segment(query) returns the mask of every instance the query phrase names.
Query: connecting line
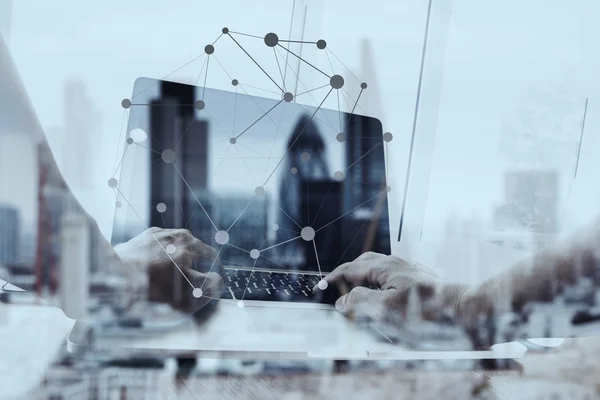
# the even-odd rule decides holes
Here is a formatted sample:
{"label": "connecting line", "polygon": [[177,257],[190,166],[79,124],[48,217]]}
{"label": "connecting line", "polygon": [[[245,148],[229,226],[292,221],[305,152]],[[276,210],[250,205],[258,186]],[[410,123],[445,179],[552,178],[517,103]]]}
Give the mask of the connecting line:
{"label": "connecting line", "polygon": [[[349,109],[353,108],[351,107],[346,99],[346,96],[344,96],[344,94],[347,95],[351,100],[352,98],[352,97],[343,87],[342,90],[342,95],[344,98]],[[358,107],[362,113],[366,115],[368,114],[361,106],[357,104],[356,107]]]}
{"label": "connecting line", "polygon": [[276,166],[265,182],[262,186],[265,187],[270,178],[271,178],[277,169],[278,168],[294,146],[296,142],[301,136],[312,120],[315,115],[322,106],[332,91],[333,89],[332,87],[321,103],[316,109],[302,130],[297,136],[293,142],[288,149],[286,153],[281,159]]}
{"label": "connecting line", "polygon": [[185,179],[175,164],[172,164],[184,183],[186,185],[205,214],[216,231],[218,231],[218,229],[203,206],[200,201],[197,197],[194,192]]}
{"label": "connecting line", "polygon": [[[289,31],[288,37],[292,37],[292,32],[295,10],[296,0],[293,0],[291,17]],[[286,64],[284,71],[284,82],[286,81],[287,75],[287,70],[289,65],[288,62],[289,53],[287,53],[285,58]],[[288,50],[290,45],[288,41],[287,47],[288,45]]]}
{"label": "connecting line", "polygon": [[202,65],[201,69],[197,77],[196,84],[197,87],[198,85],[198,84],[200,77],[201,76],[203,71],[204,71],[204,67],[206,66],[207,61],[209,57],[207,55],[207,57],[205,61]]}
{"label": "connecting line", "polygon": [[251,204],[253,202],[254,198],[253,197],[250,201],[242,211],[239,216],[235,219],[226,231],[229,232],[229,231],[235,224],[248,208]]}
{"label": "connecting line", "polygon": [[244,300],[245,294],[252,279],[255,267],[258,259],[255,259],[253,265],[250,276],[243,293],[241,299],[242,302]]}
{"label": "connecting line", "polygon": [[371,326],[385,338],[391,343],[393,344],[393,341],[387,336],[376,327],[375,326],[374,324],[371,324]]}
{"label": "connecting line", "polygon": [[380,193],[378,193],[378,194],[362,203],[351,210],[347,212],[318,229],[314,232],[316,233],[328,226],[347,215],[354,211],[365,204],[371,201],[380,195],[382,194]]}
{"label": "connecting line", "polygon": [[251,37],[261,39],[263,39],[264,38],[256,35],[253,35],[249,34],[233,31],[229,30],[229,33],[237,34],[239,35]]}
{"label": "connecting line", "polygon": [[236,85],[236,89],[234,101],[234,106],[232,122],[233,123],[232,134],[233,135],[235,135],[236,114],[237,110],[238,89]]}
{"label": "connecting line", "polygon": [[227,141],[229,139],[231,139],[231,137],[214,117],[208,112],[207,108],[203,108],[205,109],[203,110],[209,117],[220,129],[227,137]]}
{"label": "connecting line", "polygon": [[[159,239],[155,236],[153,232],[150,232],[155,240],[168,257],[173,263],[182,275],[187,282],[189,283],[192,288],[196,288],[193,284],[187,277],[182,270],[163,246]],[[117,190],[123,199],[129,206],[139,219],[146,228],[146,229],[150,229],[147,225],[143,223],[143,219],[141,217],[131,204],[119,189],[117,187],[116,191]]]}
{"label": "connecting line", "polygon": [[278,44],[278,46],[282,48],[288,52],[289,53],[293,55],[301,61],[302,61],[316,70],[322,74],[329,78],[331,78],[331,76],[321,70],[312,64],[305,60],[300,56],[296,54],[290,50],[285,47]]}
{"label": "connecting line", "polygon": [[262,249],[258,250],[261,252],[272,249],[279,246],[287,243],[298,239],[302,237],[300,236],[298,236],[293,238],[285,241],[269,247]]}
{"label": "connecting line", "polygon": [[369,220],[367,219],[366,218],[361,227],[357,232],[347,248],[342,255],[338,261],[336,265],[340,265],[340,263],[348,251],[352,246],[352,245],[364,227]]}
{"label": "connecting line", "polygon": [[352,70],[347,67],[329,48],[325,48],[326,52],[330,52],[347,71],[350,72],[351,76],[352,74],[357,81],[357,82],[361,83],[360,79],[352,72]]}
{"label": "connecting line", "polygon": [[358,104],[360,98],[364,90],[364,89],[361,88],[361,90],[358,95],[357,98],[348,118],[348,122],[347,122],[345,127],[343,133],[345,133],[350,123],[350,121]]}
{"label": "connecting line", "polygon": [[295,97],[297,97],[301,95],[309,93],[323,88],[326,87],[331,86],[328,84],[326,84],[319,87],[305,91],[295,95]]}
{"label": "connecting line", "polygon": [[340,127],[340,131],[341,133],[343,128],[342,123],[341,109],[340,102],[340,94],[338,89],[337,94],[338,112],[339,121]]}
{"label": "connecting line", "polygon": [[333,186],[333,181],[329,188],[323,199],[323,200],[312,222],[311,226],[314,225],[315,222],[325,202],[327,198],[329,193],[331,190]]}
{"label": "connecting line", "polygon": [[[118,141],[118,146],[119,148],[123,137],[124,131],[124,125],[127,113],[125,109],[123,112],[122,122],[120,130],[120,135]],[[117,152],[115,154],[115,159],[113,165],[116,166],[119,152],[117,148]]]}
{"label": "connecting line", "polygon": [[234,137],[237,139],[243,134],[250,129],[263,118],[268,114],[281,103],[284,101],[283,99],[281,100],[273,106],[265,113],[260,117],[253,123],[238,135]]}
{"label": "connecting line", "polygon": [[144,146],[138,143],[134,142],[134,144],[145,149],[150,151],[156,154],[162,155],[162,153],[153,149],[150,148],[146,146]]}
{"label": "connecting line", "polygon": [[182,135],[179,140],[177,144],[178,146],[184,138],[191,127],[196,120],[197,115],[198,117],[199,110],[196,110],[195,114]]}
{"label": "connecting line", "polygon": [[307,41],[289,40],[284,40],[280,39],[277,41],[282,42],[296,43],[309,44],[317,44],[317,42],[313,41]]}
{"label": "connecting line", "polygon": [[316,244],[314,239],[313,237],[312,241],[315,252],[316,259],[318,267],[320,279],[323,279],[323,275],[321,271],[320,263],[317,251]]}
{"label": "connecting line", "polygon": [[327,58],[329,64],[332,70],[332,73],[335,74],[335,70],[331,61],[330,56],[329,58],[329,54],[326,50],[325,54]]}
{"label": "connecting line", "polygon": [[219,258],[219,256],[223,247],[224,246],[221,246],[218,251],[208,272],[205,277],[204,281],[201,286],[200,289],[202,289],[207,280],[210,273],[211,273],[214,266],[216,262]]}
{"label": "connecting line", "polygon": [[283,109],[281,113],[274,140],[273,141],[272,146],[269,153],[268,159],[265,166],[265,169],[262,175],[262,179],[264,180],[267,170],[269,166],[269,163],[271,160],[272,155],[275,144],[279,134],[280,130],[281,123],[286,109],[287,103],[284,103]]}
{"label": "connecting line", "polygon": [[584,111],[582,123],[578,148],[577,156],[574,174],[574,179],[576,178],[577,174],[580,155],[585,127],[588,105],[589,98],[586,98],[585,106]]}
{"label": "connecting line", "polygon": [[228,35],[242,50],[263,72],[280,90],[283,94],[285,92],[270,75],[262,68],[246,50],[239,44],[235,38],[228,33]]}
{"label": "connecting line", "polygon": [[209,66],[210,56],[207,56],[207,60],[205,74],[203,90],[202,95],[202,100],[204,100],[206,87],[208,71]]}
{"label": "connecting line", "polygon": [[123,154],[123,155],[121,158],[121,159],[115,169],[113,175],[113,177],[115,177],[118,170],[122,164],[126,154],[129,147],[129,146],[130,145],[126,144]]}
{"label": "connecting line", "polygon": [[290,268],[282,265],[267,257],[262,254],[259,256],[262,258],[264,258],[274,264],[280,267],[284,270],[290,270]]}
{"label": "connecting line", "polygon": [[250,253],[250,252],[239,247],[234,245],[229,242],[225,245],[228,245],[234,248],[244,252],[246,253]]}
{"label": "connecting line", "polygon": [[368,151],[364,154],[347,168],[345,171],[346,172],[353,166],[356,164],[365,157],[371,152],[378,147],[383,143],[383,140],[376,145],[372,149]]}
{"label": "connecting line", "polygon": [[282,73],[281,66],[275,49],[273,46],[273,52],[277,63],[278,69],[280,73],[280,77],[282,78],[283,87],[284,91],[287,91],[285,81],[283,75],[283,71]]}
{"label": "connecting line", "polygon": [[252,174],[251,170],[246,162],[239,149],[237,146],[234,146],[239,155],[243,162],[254,184],[256,185],[256,181]]}
{"label": "connecting line", "polygon": [[277,206],[279,209],[280,210],[290,219],[293,223],[301,229],[303,228],[288,214],[284,211],[281,207]]}
{"label": "connecting line", "polygon": [[204,55],[206,55],[206,53],[202,53],[202,54],[194,58],[185,64],[169,74],[164,77],[160,80],[158,80],[151,85],[137,93],[135,93],[132,97],[132,99],[150,89],[157,85],[160,81],[164,80],[175,73],[182,69]]}
{"label": "connecting line", "polygon": [[281,93],[266,89],[257,87],[255,86],[244,83],[238,83],[239,88],[240,87],[249,95],[247,91],[243,88],[246,87],[247,87],[261,91],[277,95],[281,95]]}

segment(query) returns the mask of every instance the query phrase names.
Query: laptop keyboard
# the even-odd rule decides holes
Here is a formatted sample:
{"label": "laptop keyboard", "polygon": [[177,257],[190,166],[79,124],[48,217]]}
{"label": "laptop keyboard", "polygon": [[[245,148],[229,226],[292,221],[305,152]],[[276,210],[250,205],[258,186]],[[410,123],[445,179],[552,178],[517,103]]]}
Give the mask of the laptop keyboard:
{"label": "laptop keyboard", "polygon": [[323,302],[321,290],[317,295],[311,289],[318,283],[320,279],[318,275],[313,275],[297,273],[269,272],[244,270],[240,269],[225,269],[224,276],[225,285],[228,290],[222,294],[221,298],[238,300],[242,299],[247,300],[278,301],[307,302]]}

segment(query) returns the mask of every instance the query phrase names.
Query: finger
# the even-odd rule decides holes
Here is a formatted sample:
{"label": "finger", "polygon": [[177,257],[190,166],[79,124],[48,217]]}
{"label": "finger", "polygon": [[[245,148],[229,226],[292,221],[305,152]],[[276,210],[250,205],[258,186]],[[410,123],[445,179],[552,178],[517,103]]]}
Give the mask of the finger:
{"label": "finger", "polygon": [[335,284],[341,282],[346,281],[354,285],[360,285],[364,283],[375,284],[383,286],[389,274],[390,265],[379,260],[368,260],[364,261],[355,261],[343,264],[338,267],[323,279],[329,284]]}
{"label": "finger", "polygon": [[360,286],[354,288],[347,294],[340,297],[336,302],[335,306],[337,310],[345,314],[351,313],[356,314],[366,315],[374,319],[382,319],[389,312],[391,312],[390,307],[391,299],[394,294],[393,291],[385,290],[375,290]]}
{"label": "finger", "polygon": [[387,256],[383,254],[370,251],[364,253],[357,257],[354,261],[363,261],[370,260],[387,257]]}

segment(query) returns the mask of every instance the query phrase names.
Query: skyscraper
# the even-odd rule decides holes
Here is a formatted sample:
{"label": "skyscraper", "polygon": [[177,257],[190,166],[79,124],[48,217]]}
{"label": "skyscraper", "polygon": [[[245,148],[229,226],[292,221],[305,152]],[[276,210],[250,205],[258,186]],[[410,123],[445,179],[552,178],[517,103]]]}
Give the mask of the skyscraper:
{"label": "skyscraper", "polygon": [[101,122],[98,113],[94,108],[92,102],[89,97],[84,83],[78,80],[70,80],[65,84],[64,93],[64,127],[63,172],[69,185],[74,188],[90,188],[93,180],[92,176],[94,152],[91,144],[98,138],[99,127]]}
{"label": "skyscraper", "polygon": [[16,207],[10,206],[11,205],[0,204],[0,265],[5,265],[19,262],[19,246],[20,230],[21,230],[19,213]]}

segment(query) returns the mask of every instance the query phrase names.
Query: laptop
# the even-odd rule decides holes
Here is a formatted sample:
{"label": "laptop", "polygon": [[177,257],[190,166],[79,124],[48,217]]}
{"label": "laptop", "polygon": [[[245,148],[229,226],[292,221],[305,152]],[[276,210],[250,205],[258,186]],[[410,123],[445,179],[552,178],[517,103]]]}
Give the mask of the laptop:
{"label": "laptop", "polygon": [[333,289],[312,291],[325,275],[341,264],[354,259],[366,251],[391,254],[383,131],[381,122],[372,117],[307,105],[287,99],[271,99],[234,91],[225,91],[142,77],[135,82],[129,115],[125,148],[119,176],[119,202],[114,221],[113,244],[124,242],[152,226],[189,229],[192,234],[218,251],[222,266],[212,270],[222,275],[226,287],[220,298],[201,311],[211,315],[198,325],[191,316],[180,316],[177,322],[162,323],[140,316],[135,324],[103,327],[91,318],[77,322],[69,338],[69,349],[75,350],[85,345],[92,334],[95,348],[115,348],[164,354],[188,352],[208,356],[244,358],[445,359],[514,358],[523,357],[526,348],[515,343],[475,352],[460,334],[447,342],[397,341],[387,328],[373,321],[358,321],[343,317],[333,306],[339,294]]}

